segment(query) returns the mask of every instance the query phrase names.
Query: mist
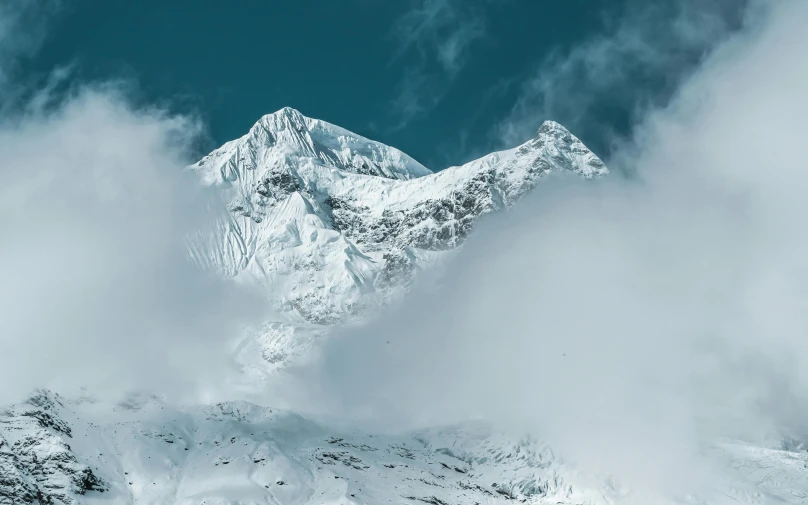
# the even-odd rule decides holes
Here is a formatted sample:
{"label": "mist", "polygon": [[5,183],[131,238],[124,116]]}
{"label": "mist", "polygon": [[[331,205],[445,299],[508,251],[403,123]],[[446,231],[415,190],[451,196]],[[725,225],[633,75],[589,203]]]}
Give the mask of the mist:
{"label": "mist", "polygon": [[[507,430],[532,432],[548,443],[559,456],[589,472],[615,475],[645,496],[696,493],[731,471],[704,449],[714,440],[738,439],[778,448],[784,436],[806,439],[808,363],[808,243],[804,222],[808,176],[801,150],[808,131],[808,34],[808,4],[795,0],[752,3],[743,30],[721,39],[665,107],[647,111],[607,162],[615,175],[592,182],[558,174],[549,178],[514,210],[486,219],[435,279],[426,275],[408,298],[366,325],[345,328],[327,340],[316,363],[294,371],[302,382],[267,394],[293,396],[292,407],[375,430],[398,431],[481,418]],[[195,119],[132,105],[118,84],[81,85],[57,96],[27,90],[36,100],[0,117],[0,231],[4,241],[0,251],[0,401],[14,401],[39,386],[63,390],[86,386],[92,394],[117,395],[134,388],[185,398],[211,390],[232,372],[225,343],[261,312],[261,300],[239,286],[210,276],[188,260],[187,239],[216,222],[223,205],[184,172],[201,129]],[[14,24],[0,23],[0,40],[8,47],[35,47],[34,42],[15,44]],[[0,72],[6,84],[13,77],[6,62],[20,57],[22,49],[12,55],[0,52]]]}
{"label": "mist", "polygon": [[[132,83],[90,83],[34,89],[12,80],[13,72],[6,70],[0,91],[15,90],[4,96],[17,101],[0,116],[0,233],[3,243],[0,255],[0,402],[19,401],[36,388],[47,387],[61,393],[77,393],[84,387],[89,395],[116,399],[129,392],[144,391],[176,400],[198,398],[219,385],[233,371],[226,345],[263,310],[262,300],[247,289],[203,271],[189,260],[186,244],[227,213],[222,202],[183,169],[193,160],[193,148],[203,130],[194,118],[169,114],[163,109],[134,106],[127,93]],[[29,14],[36,11],[36,2],[15,2],[3,11],[0,35],[8,48],[31,48],[19,18],[15,6]],[[11,69],[23,50],[2,55],[0,70]]]}
{"label": "mist", "polygon": [[779,449],[783,436],[804,437],[808,431],[808,338],[808,239],[806,231],[808,172],[801,150],[808,133],[808,55],[808,3],[795,1],[756,3],[748,9],[744,29],[715,46],[665,107],[649,111],[634,128],[635,134],[606,162],[614,172],[637,174],[629,179],[614,175],[591,182],[560,175],[549,178],[513,211],[486,219],[441,274],[437,285],[427,281],[400,304],[366,326],[347,328],[327,343],[316,366],[298,371],[307,383],[300,397],[310,410],[373,429],[405,430],[478,418],[507,429],[534,432],[565,459],[590,472],[615,475],[646,496],[698,493],[731,471],[705,449],[713,440],[744,440]]}

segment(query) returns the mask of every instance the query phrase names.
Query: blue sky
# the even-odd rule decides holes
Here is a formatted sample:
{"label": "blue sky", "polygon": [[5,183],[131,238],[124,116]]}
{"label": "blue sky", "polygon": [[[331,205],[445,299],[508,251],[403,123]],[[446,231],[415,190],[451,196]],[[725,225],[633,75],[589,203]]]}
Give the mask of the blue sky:
{"label": "blue sky", "polygon": [[461,163],[494,149],[525,142],[545,118],[563,123],[601,155],[607,155],[613,141],[631,130],[633,116],[646,102],[666,99],[673,82],[686,73],[710,40],[681,40],[664,22],[685,1],[659,0],[651,7],[635,0],[360,0],[289,2],[265,0],[216,1],[212,0],[141,0],[137,2],[90,0],[62,1],[37,52],[18,68],[23,77],[41,79],[59,67],[70,67],[69,81],[126,79],[142,101],[200,114],[210,133],[207,149],[243,134],[262,115],[287,106],[400,148],[434,169]]}

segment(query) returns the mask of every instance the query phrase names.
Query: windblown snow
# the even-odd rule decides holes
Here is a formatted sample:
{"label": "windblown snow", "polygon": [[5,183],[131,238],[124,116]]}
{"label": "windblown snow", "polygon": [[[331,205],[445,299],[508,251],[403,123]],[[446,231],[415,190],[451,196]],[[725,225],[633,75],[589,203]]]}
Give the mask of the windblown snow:
{"label": "windblown snow", "polygon": [[[328,428],[292,413],[241,402],[183,406],[171,405],[156,397],[134,395],[116,404],[40,391],[0,413],[0,505],[43,504],[383,504],[448,505],[509,503],[608,504],[621,502],[627,492],[608,480],[585,478],[536,439],[509,436],[477,423],[444,427],[393,437]],[[535,137],[517,147],[434,173],[398,150],[287,108],[263,117],[245,136],[227,143],[190,167],[205,184],[218,188],[228,201],[230,216],[215,225],[215,234],[195,238],[189,252],[198,265],[260,288],[268,300],[266,323],[235,339],[233,353],[245,372],[240,380],[259,385],[279,369],[302,358],[334,325],[361,319],[405,293],[420,272],[448,260],[485,214],[508,210],[552,171],[567,171],[589,179],[609,174],[603,163],[566,129],[550,120],[541,125]],[[713,499],[688,503],[808,503],[808,455],[799,447],[761,448],[726,442],[713,448],[736,469]]]}

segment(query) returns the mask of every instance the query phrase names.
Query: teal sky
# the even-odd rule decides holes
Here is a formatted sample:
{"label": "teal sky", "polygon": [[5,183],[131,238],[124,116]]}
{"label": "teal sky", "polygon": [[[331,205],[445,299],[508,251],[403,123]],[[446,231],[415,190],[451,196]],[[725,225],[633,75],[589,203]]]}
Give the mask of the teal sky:
{"label": "teal sky", "polygon": [[[31,76],[44,75],[59,66],[73,65],[72,79],[81,81],[123,77],[136,83],[140,99],[169,105],[174,110],[198,112],[208,126],[212,147],[243,134],[262,115],[287,106],[397,147],[434,169],[460,163],[485,152],[527,139],[545,117],[564,123],[602,156],[614,135],[627,133],[640,98],[664,94],[663,74],[679,72],[683,62],[673,62],[671,67],[638,74],[633,95],[612,96],[625,82],[611,89],[595,88],[585,109],[572,106],[574,93],[563,107],[525,98],[532,92],[526,86],[554,53],[563,60],[570,50],[614,28],[609,20],[620,19],[631,0],[343,0],[339,1],[201,0],[73,0],[65,3],[49,27],[47,38],[37,54],[22,67]],[[504,134],[503,125],[514,119],[513,107],[522,104],[517,133]],[[585,95],[594,75],[586,68],[575,83]]]}

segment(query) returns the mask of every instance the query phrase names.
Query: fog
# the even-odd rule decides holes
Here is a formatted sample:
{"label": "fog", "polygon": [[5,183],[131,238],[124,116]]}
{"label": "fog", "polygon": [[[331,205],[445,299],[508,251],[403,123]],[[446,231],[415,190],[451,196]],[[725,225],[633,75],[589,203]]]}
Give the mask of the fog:
{"label": "fog", "polygon": [[259,319],[266,305],[256,293],[200,269],[190,261],[186,246],[228,215],[224,203],[184,168],[197,159],[194,147],[204,138],[205,131],[198,119],[134,101],[138,84],[128,81],[84,82],[74,78],[69,66],[35,79],[24,78],[20,67],[39,49],[55,16],[67,5],[59,0],[12,0],[0,3],[0,238],[0,307],[0,403],[19,401],[36,388],[47,387],[58,392],[116,399],[133,391],[146,392],[177,401],[210,398],[235,371],[227,346],[232,338]]}
{"label": "fog", "polygon": [[225,207],[182,170],[191,159],[190,147],[201,130],[194,120],[155,109],[135,109],[118,84],[83,85],[55,95],[46,90],[34,94],[31,104],[19,104],[0,119],[0,233],[3,243],[0,253],[0,402],[16,401],[40,386],[64,392],[87,386],[90,395],[115,397],[133,390],[155,392],[177,399],[197,397],[230,373],[226,342],[258,313],[259,299],[238,287],[210,276],[189,262],[185,242],[211,224]]}
{"label": "fog", "polygon": [[[284,385],[301,410],[375,429],[396,431],[481,417],[505,429],[537,433],[562,457],[588,471],[613,474],[644,493],[694,493],[728,470],[704,453],[707,440],[740,439],[776,447],[784,436],[806,437],[808,413],[808,279],[806,230],[808,172],[802,152],[808,114],[808,3],[795,0],[754,3],[748,12],[746,28],[715,47],[666,107],[648,112],[634,128],[635,134],[607,162],[617,175],[590,182],[560,175],[549,178],[514,210],[485,219],[435,283],[425,281],[404,301],[365,326],[345,329],[327,342],[316,365],[296,371],[304,386]],[[118,85],[83,86],[55,96],[37,96],[32,107],[16,107],[0,119],[0,230],[4,244],[0,251],[0,401],[12,401],[42,385],[62,390],[89,385],[93,394],[118,394],[129,389],[156,391],[182,398],[197,396],[231,374],[225,341],[261,312],[259,299],[234,285],[210,277],[187,261],[186,239],[215,221],[222,204],[182,174],[200,127],[192,118],[132,106]],[[0,23],[0,41],[12,40],[12,25]],[[0,60],[0,76],[9,74]]]}
{"label": "fog", "polygon": [[808,338],[808,239],[806,232],[808,169],[802,153],[808,118],[808,3],[796,1],[757,3],[749,9],[745,28],[716,47],[664,108],[650,111],[635,128],[636,134],[607,161],[613,170],[637,175],[588,181],[561,176],[551,177],[513,211],[486,219],[441,276],[438,288],[427,282],[403,303],[365,327],[346,329],[326,346],[317,367],[298,371],[310,385],[304,389],[311,410],[377,429],[398,430],[481,417],[507,429],[532,431],[548,442],[561,457],[590,471],[614,474],[639,490],[682,494],[697,491],[727,470],[705,454],[705,440],[742,439],[778,448],[783,435],[804,436],[808,431]]}

